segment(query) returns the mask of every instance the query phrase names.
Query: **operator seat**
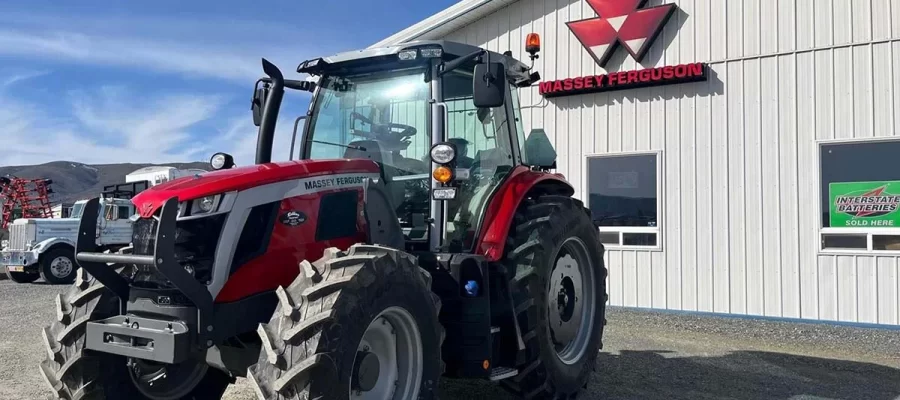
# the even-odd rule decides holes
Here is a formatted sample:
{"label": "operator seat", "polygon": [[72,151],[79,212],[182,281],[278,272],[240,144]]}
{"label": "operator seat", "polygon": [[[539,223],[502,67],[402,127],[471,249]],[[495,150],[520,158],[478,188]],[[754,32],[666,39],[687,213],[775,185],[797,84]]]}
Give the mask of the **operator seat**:
{"label": "operator seat", "polygon": [[368,159],[374,161],[379,165],[384,186],[392,203],[391,206],[395,209],[402,203],[405,195],[405,186],[394,183],[393,178],[397,175],[397,171],[393,164],[392,154],[388,152],[383,152],[378,142],[373,140],[360,140],[351,142],[344,154],[344,159]]}
{"label": "operator seat", "polygon": [[476,153],[472,167],[481,173],[490,172],[492,176],[496,171],[498,167],[511,165],[509,153],[500,148],[495,148],[493,149],[480,150]]}

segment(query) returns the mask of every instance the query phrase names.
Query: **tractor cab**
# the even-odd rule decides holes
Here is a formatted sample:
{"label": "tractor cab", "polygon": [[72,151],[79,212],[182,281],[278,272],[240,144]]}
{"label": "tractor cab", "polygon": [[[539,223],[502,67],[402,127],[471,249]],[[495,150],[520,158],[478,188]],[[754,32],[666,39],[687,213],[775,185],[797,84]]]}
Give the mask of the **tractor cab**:
{"label": "tractor cab", "polygon": [[[512,169],[519,165],[550,166],[529,164],[521,118],[517,88],[531,86],[540,76],[508,54],[499,54],[468,45],[445,41],[417,41],[391,47],[350,52],[302,62],[296,72],[311,75],[317,82],[285,80],[272,64],[264,68],[269,77],[259,80],[253,103],[254,115],[262,138],[268,136],[284,87],[314,92],[299,146],[299,159],[370,159],[379,165],[389,207],[395,212],[402,228],[406,249],[420,251],[471,252],[489,198]],[[541,152],[555,155],[547,139],[535,137],[543,146]],[[528,49],[533,61],[539,48],[531,45]]]}

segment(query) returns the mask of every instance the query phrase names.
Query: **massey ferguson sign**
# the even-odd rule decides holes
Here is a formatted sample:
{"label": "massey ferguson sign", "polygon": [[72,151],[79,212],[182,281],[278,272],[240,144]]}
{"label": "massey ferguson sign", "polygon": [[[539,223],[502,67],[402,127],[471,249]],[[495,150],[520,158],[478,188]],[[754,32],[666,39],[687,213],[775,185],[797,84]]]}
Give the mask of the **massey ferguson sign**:
{"label": "massey ferguson sign", "polygon": [[[646,0],[585,0],[597,14],[598,18],[591,18],[567,23],[568,27],[600,67],[604,67],[617,48],[621,45],[638,63],[642,60],[677,7],[675,4],[666,4],[654,7],[642,8]],[[540,92],[544,97],[548,97],[626,89],[640,87],[707,80],[708,66],[702,63],[693,63],[680,65],[629,71],[625,71],[593,76],[585,76],[552,81],[541,82],[539,86]]]}

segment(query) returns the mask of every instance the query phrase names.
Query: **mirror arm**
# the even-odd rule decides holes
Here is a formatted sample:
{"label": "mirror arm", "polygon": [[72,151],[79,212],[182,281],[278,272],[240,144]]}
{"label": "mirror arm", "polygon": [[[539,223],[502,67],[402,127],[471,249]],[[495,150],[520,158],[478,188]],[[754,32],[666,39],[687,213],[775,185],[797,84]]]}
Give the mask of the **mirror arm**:
{"label": "mirror arm", "polygon": [[441,76],[454,70],[458,68],[463,64],[470,61],[475,59],[485,53],[487,51],[482,49],[465,56],[456,59],[444,64],[443,68],[440,70],[439,75]]}
{"label": "mirror arm", "polygon": [[292,80],[284,79],[284,86],[291,89],[309,92],[313,92],[315,86],[312,82],[306,81],[296,80]]}
{"label": "mirror arm", "polygon": [[[494,79],[494,77],[489,68],[485,77],[486,85],[486,87],[490,87]],[[490,67],[490,52],[485,52],[485,64],[489,65]]]}

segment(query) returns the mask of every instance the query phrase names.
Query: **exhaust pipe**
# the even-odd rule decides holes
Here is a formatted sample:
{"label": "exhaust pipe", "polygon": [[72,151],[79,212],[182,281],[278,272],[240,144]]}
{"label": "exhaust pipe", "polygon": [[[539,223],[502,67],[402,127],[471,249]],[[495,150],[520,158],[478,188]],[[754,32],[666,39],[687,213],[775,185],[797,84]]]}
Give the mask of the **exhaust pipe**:
{"label": "exhaust pipe", "polygon": [[265,74],[269,76],[272,86],[270,90],[263,109],[258,136],[257,150],[255,164],[262,164],[271,162],[272,156],[272,150],[277,119],[284,94],[284,78],[282,72],[273,64],[263,57],[262,64]]}

